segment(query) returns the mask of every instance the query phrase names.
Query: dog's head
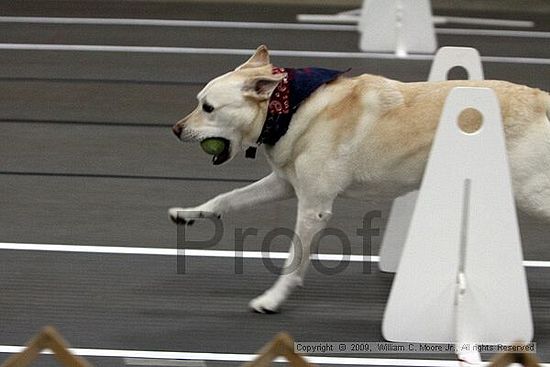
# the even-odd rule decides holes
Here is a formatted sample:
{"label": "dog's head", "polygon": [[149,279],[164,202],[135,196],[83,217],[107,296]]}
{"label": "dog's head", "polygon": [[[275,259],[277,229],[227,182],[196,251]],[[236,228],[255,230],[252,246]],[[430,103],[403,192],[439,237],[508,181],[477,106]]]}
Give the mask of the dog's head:
{"label": "dog's head", "polygon": [[226,142],[224,151],[213,156],[214,165],[225,163],[234,157],[239,151],[255,145],[266,117],[269,98],[279,83],[286,75],[282,74],[273,75],[267,48],[263,45],[257,49],[252,57],[234,70],[210,81],[197,95],[198,105],[194,111],[173,126],[173,131],[181,141],[202,141],[208,138],[221,138]]}

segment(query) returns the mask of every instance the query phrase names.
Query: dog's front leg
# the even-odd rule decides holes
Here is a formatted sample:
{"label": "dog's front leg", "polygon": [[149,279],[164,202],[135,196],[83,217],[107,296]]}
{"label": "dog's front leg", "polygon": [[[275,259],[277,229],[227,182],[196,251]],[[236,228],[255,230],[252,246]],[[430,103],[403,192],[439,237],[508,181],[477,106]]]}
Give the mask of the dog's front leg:
{"label": "dog's front leg", "polygon": [[221,216],[226,213],[232,211],[249,208],[259,204],[277,200],[282,200],[294,197],[294,190],[289,182],[274,172],[255,183],[220,195],[196,207],[190,208],[183,208],[177,207],[169,209],[170,218],[176,223],[191,224],[198,214]]}
{"label": "dog's front leg", "polygon": [[260,296],[252,300],[249,305],[254,311],[262,313],[271,313],[276,312],[281,305],[288,297],[295,288],[302,285],[304,277],[310,261],[310,251],[312,243],[320,238],[317,235],[321,234],[332,214],[332,210],[333,198],[324,200],[314,200],[301,198],[299,194],[298,199],[298,212],[294,236],[287,260],[286,261],[282,273],[272,287],[266,291]]}

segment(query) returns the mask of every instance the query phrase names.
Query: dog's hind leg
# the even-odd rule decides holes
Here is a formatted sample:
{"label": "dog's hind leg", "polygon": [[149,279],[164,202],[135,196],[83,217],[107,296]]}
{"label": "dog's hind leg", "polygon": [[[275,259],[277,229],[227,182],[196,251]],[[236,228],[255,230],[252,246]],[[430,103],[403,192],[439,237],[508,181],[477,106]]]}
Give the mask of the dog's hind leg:
{"label": "dog's hind leg", "polygon": [[244,187],[219,195],[208,201],[196,207],[190,208],[183,208],[177,207],[169,209],[169,216],[175,223],[191,224],[198,213],[206,216],[214,214],[214,215],[221,216],[228,212],[243,209],[250,208],[263,203],[279,200],[289,199],[295,196],[294,190],[289,182],[275,172],[254,183]]}
{"label": "dog's hind leg", "polygon": [[298,194],[298,212],[294,237],[283,271],[274,285],[258,297],[252,300],[249,305],[255,312],[268,313],[276,312],[281,305],[296,287],[302,285],[304,277],[310,261],[310,250],[312,243],[318,240],[322,230],[325,229],[326,225],[332,214],[332,205],[335,197],[320,199],[317,197],[302,197]]}
{"label": "dog's hind leg", "polygon": [[521,185],[517,185],[518,188],[515,193],[519,209],[528,214],[550,223],[550,177],[546,172],[542,171],[537,173],[533,173],[532,176],[524,180]]}
{"label": "dog's hind leg", "polygon": [[[514,193],[518,208],[522,211],[530,215],[546,221],[550,223],[550,115],[549,119],[545,118],[539,122],[533,123],[531,129],[525,129],[524,135],[521,140],[514,142],[514,144],[509,144],[509,161],[511,170]],[[550,105],[548,113],[550,114]]]}

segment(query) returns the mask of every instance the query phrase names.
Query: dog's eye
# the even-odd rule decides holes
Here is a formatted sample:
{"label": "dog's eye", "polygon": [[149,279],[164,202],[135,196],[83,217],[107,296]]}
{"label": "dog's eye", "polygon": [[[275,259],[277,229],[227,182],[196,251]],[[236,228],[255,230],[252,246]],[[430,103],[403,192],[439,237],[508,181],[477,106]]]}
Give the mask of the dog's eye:
{"label": "dog's eye", "polygon": [[211,105],[207,103],[204,103],[202,106],[202,110],[207,113],[211,113],[214,109],[215,108]]}

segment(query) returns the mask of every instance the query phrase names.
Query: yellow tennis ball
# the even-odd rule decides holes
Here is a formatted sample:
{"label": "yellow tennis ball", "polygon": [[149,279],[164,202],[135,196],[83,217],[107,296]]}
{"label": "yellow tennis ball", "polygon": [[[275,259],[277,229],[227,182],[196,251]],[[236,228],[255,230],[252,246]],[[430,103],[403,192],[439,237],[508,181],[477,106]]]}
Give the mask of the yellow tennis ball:
{"label": "yellow tennis ball", "polygon": [[217,138],[208,138],[201,141],[200,144],[203,151],[210,155],[216,155],[221,153],[225,150],[226,144],[226,143],[225,139]]}

